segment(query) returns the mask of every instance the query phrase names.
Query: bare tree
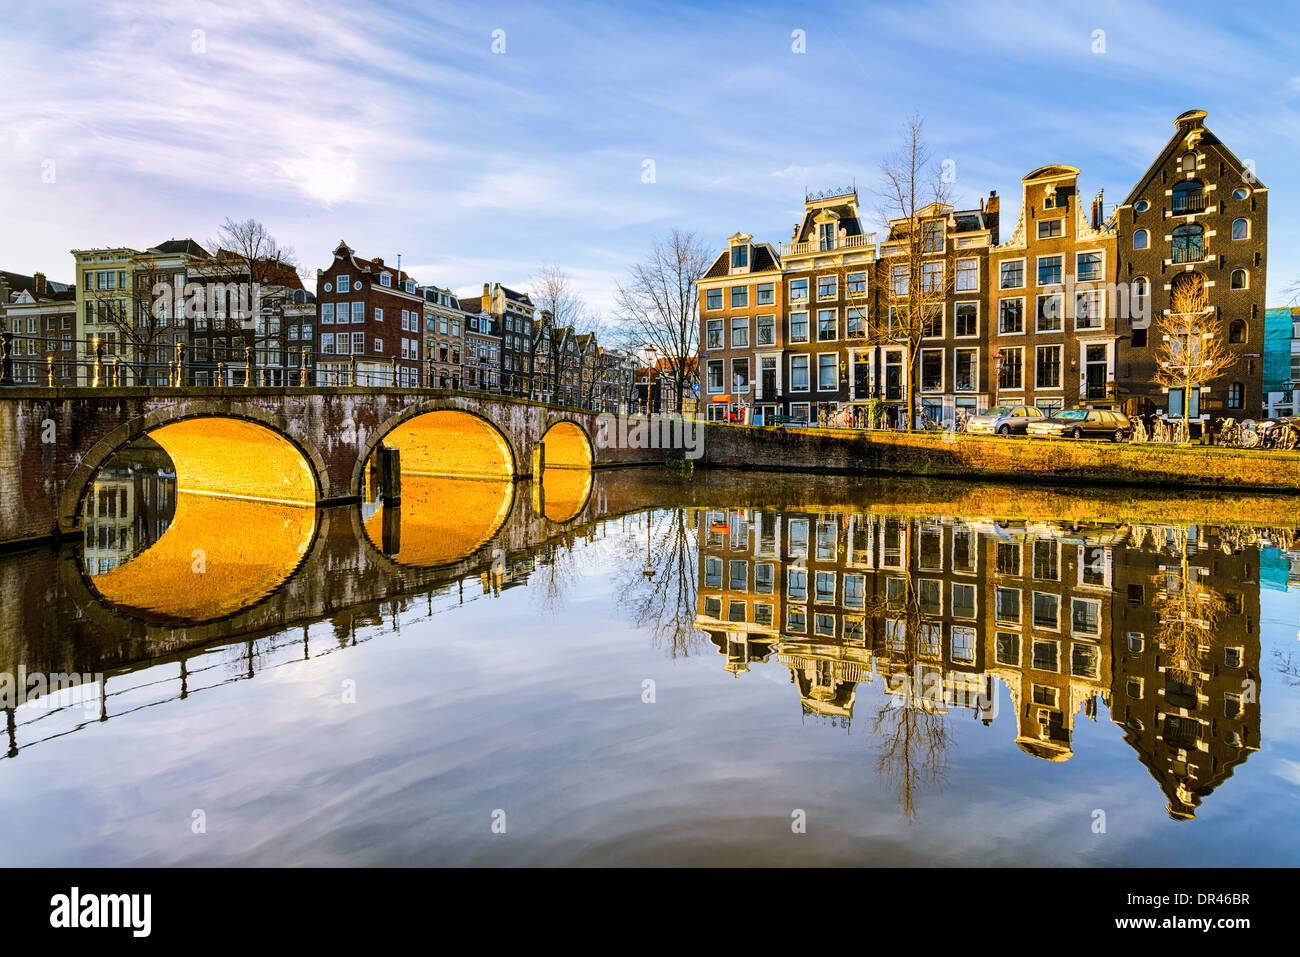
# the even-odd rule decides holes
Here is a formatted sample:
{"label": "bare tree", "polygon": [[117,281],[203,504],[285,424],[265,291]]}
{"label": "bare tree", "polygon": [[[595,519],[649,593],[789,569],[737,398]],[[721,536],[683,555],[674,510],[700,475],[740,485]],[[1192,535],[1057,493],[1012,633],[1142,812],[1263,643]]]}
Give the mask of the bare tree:
{"label": "bare tree", "polygon": [[632,267],[626,281],[617,285],[615,299],[621,320],[637,340],[653,348],[656,359],[662,360],[669,383],[676,393],[676,409],[682,409],[684,394],[695,374],[699,340],[698,296],[697,283],[715,257],[695,234],[674,229],[669,236],[655,243],[648,258]]}
{"label": "bare tree", "polygon": [[[174,346],[187,340],[186,321],[182,310],[174,304],[175,276],[172,270],[162,266],[156,256],[144,252],[132,260],[127,282],[130,288],[85,290],[85,298],[98,323],[109,327],[103,339],[96,335],[105,366],[99,373],[102,382],[114,374],[120,377],[116,384],[148,384],[150,375],[156,375],[174,358]],[[124,367],[114,372],[119,360],[124,360]]]}
{"label": "bare tree", "polygon": [[872,324],[870,339],[878,344],[904,346],[906,351],[907,430],[912,430],[915,420],[920,343],[936,322],[942,322],[943,307],[953,291],[954,277],[950,259],[946,254],[942,217],[949,211],[935,208],[948,205],[949,191],[923,139],[923,119],[914,115],[906,128],[902,147],[881,164],[885,185],[878,214],[884,223],[893,225],[881,249],[881,259],[876,265],[876,280],[885,314]]}
{"label": "bare tree", "polygon": [[1174,533],[1171,547],[1177,549],[1180,564],[1171,572],[1162,572],[1152,578],[1156,596],[1154,607],[1160,623],[1154,636],[1161,649],[1168,653],[1168,674],[1177,681],[1187,686],[1198,687],[1202,684],[1199,675],[1203,671],[1200,648],[1212,646],[1220,623],[1227,611],[1226,600],[1219,593],[1201,586],[1196,575],[1192,574],[1188,559],[1188,534],[1185,528],[1167,530]]}
{"label": "bare tree", "polygon": [[1155,381],[1166,388],[1183,390],[1182,417],[1182,440],[1189,441],[1189,420],[1192,394],[1219,377],[1236,363],[1237,358],[1226,346],[1222,332],[1222,324],[1209,301],[1202,274],[1185,272],[1176,277],[1171,286],[1171,308],[1156,321],[1156,329],[1162,340],[1156,354]]}
{"label": "bare tree", "polygon": [[696,629],[698,542],[684,508],[673,508],[657,513],[649,509],[637,518],[646,522],[647,543],[642,547],[633,535],[625,538],[625,551],[620,555],[619,604],[630,615],[635,626],[649,632],[653,648],[665,647],[670,657],[687,656],[703,645],[703,634]]}
{"label": "bare tree", "polygon": [[529,342],[531,359],[535,361],[539,354],[545,357],[545,369],[541,371],[543,390],[549,377],[551,396],[559,396],[565,374],[580,373],[580,368],[571,368],[565,357],[568,336],[579,334],[589,323],[589,308],[570,278],[556,264],[544,265],[532,282],[530,288],[530,298],[541,313],[542,321],[536,323]]}

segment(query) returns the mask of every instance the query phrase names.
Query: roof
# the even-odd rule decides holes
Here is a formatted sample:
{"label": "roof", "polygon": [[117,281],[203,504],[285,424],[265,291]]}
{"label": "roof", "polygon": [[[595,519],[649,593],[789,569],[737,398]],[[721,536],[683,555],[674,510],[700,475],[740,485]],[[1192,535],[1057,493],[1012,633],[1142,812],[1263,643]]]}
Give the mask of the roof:
{"label": "roof", "polygon": [[[11,292],[25,291],[30,292],[35,296],[35,277],[6,271],[0,270],[0,276],[5,282]],[[72,291],[72,298],[75,298],[75,291],[70,284],[47,279],[47,299],[53,299],[62,298],[57,294]]]}
{"label": "roof", "polygon": [[532,306],[533,304],[531,300],[527,294],[518,292],[498,283],[498,287],[507,298],[517,302],[520,302]]}
{"label": "roof", "polygon": [[[1245,171],[1248,167],[1204,125],[1205,110],[1189,110],[1179,115],[1174,121],[1176,131],[1127,196],[1120,206],[1131,206],[1143,192],[1159,170],[1175,151],[1184,151],[1194,147],[1207,150],[1212,149],[1217,152],[1237,171]],[[1267,189],[1251,170],[1251,182],[1254,189]]]}
{"label": "roof", "polygon": [[[756,244],[750,243],[753,252],[749,273],[758,273],[780,269],[780,258],[769,243]],[[712,265],[707,269],[702,278],[706,279],[724,277],[730,274],[730,245],[719,254]]]}
{"label": "roof", "polygon": [[179,240],[174,238],[150,248],[147,252],[156,252],[173,254],[177,253],[204,257],[208,256],[208,251],[192,239],[188,238]]}

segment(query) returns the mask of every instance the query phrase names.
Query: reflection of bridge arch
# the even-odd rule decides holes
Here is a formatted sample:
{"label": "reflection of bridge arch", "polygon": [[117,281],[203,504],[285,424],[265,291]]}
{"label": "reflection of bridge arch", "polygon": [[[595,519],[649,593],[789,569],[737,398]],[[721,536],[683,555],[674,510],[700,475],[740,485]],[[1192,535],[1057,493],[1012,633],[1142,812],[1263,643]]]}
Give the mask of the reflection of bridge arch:
{"label": "reflection of bridge arch", "polygon": [[91,590],[118,611],[137,619],[184,624],[206,624],[253,608],[292,576],[309,552],[317,533],[317,509],[262,501],[252,501],[181,491],[177,496],[174,516],[166,531],[140,554],[104,573],[88,576]]}
{"label": "reflection of bridge arch", "polygon": [[566,468],[545,468],[541,478],[542,514],[549,521],[559,524],[566,524],[578,518],[588,504],[593,484],[593,473],[590,469]]}
{"label": "reflection of bridge arch", "polygon": [[87,451],[73,470],[60,496],[58,518],[61,531],[72,532],[79,528],[82,502],[100,470],[124,447],[145,434],[158,443],[171,458],[177,470],[178,490],[286,505],[310,506],[330,494],[327,466],[318,451],[288,435],[288,423],[253,406],[198,400],[133,418],[114,429]]}
{"label": "reflection of bridge arch", "polygon": [[517,473],[518,456],[503,432],[490,419],[460,408],[422,404],[409,407],[381,424],[365,442],[354,466],[351,487],[354,494],[362,495],[364,472],[371,456],[380,444],[395,446],[401,450],[401,470],[403,475],[448,476],[511,480]]}
{"label": "reflection of bridge arch", "polygon": [[468,558],[491,541],[508,519],[514,500],[514,481],[505,477],[495,479],[474,477],[407,475],[403,477],[401,505],[377,508],[363,523],[365,536],[375,548],[399,565],[432,568],[447,565]]}

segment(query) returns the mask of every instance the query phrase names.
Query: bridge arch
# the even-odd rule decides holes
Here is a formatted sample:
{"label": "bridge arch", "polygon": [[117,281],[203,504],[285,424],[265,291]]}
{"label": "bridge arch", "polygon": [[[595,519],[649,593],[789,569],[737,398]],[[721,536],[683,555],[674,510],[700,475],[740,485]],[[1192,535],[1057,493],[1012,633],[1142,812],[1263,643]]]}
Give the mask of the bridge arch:
{"label": "bridge arch", "polygon": [[175,405],[131,418],[106,434],[83,455],[67,479],[59,499],[58,521],[61,532],[73,532],[78,526],[82,504],[98,473],[114,456],[132,442],[147,435],[160,444],[177,466],[178,491],[190,491],[285,505],[314,506],[319,499],[330,497],[329,473],[324,459],[314,447],[289,434],[289,421],[252,406],[197,402]]}
{"label": "bridge arch", "polygon": [[588,433],[579,423],[567,418],[560,418],[550,423],[540,440],[544,450],[544,469],[558,468],[591,470],[594,462],[594,449]]}
{"label": "bridge arch", "polygon": [[435,402],[413,405],[392,416],[378,426],[362,445],[353,468],[351,483],[352,494],[362,496],[365,470],[375,450],[382,444],[393,445],[401,450],[401,469],[404,476],[413,475],[512,480],[518,473],[518,459],[515,449],[503,431],[487,417],[456,405]]}

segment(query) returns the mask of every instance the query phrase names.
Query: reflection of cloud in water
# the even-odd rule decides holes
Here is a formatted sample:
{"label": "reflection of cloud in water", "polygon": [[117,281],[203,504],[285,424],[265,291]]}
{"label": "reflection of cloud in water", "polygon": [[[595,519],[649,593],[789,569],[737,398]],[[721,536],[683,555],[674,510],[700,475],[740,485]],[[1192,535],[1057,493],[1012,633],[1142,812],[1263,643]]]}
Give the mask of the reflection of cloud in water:
{"label": "reflection of cloud in water", "polygon": [[[398,563],[412,566],[431,567],[447,564],[466,558],[487,543],[503,525],[509,513],[513,496],[513,483],[509,480],[422,476],[403,474],[402,479],[402,498],[396,551],[389,554]],[[384,515],[386,507],[373,512],[364,522],[365,533],[377,549],[384,551]]]}
{"label": "reflection of cloud in water", "polygon": [[175,515],[166,532],[157,541],[131,560],[90,580],[96,589],[109,602],[138,617],[167,621],[202,622],[227,616],[267,597],[293,573],[306,554],[316,529],[315,509],[217,497],[181,491],[177,497]]}

